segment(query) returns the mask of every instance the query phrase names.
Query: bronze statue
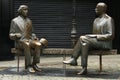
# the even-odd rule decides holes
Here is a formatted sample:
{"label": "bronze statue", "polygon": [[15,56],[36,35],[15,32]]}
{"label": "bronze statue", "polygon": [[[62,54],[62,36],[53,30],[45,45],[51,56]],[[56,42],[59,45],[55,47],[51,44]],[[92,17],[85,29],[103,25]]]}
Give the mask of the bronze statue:
{"label": "bronze statue", "polygon": [[[28,15],[28,6],[26,5],[20,5],[19,9],[18,10],[18,14],[19,14],[16,18],[12,19],[10,29],[10,34],[9,32],[10,39],[15,40],[15,47],[20,50],[24,50],[23,51],[25,55],[25,65],[26,63],[25,68],[30,72],[40,71],[42,70],[38,68],[37,63],[39,63],[40,55],[40,51],[43,45],[46,46],[47,46],[48,42],[45,38],[42,38],[40,41],[33,32],[32,21],[27,17]],[[32,53],[33,55],[33,60],[32,57]]]}
{"label": "bronze statue", "polygon": [[73,50],[73,53],[71,59],[64,61],[63,62],[63,63],[73,65],[77,65],[77,60],[80,54],[81,54],[81,62],[82,70],[77,74],[83,75],[87,74],[87,64],[88,56],[89,52],[87,51],[94,49],[105,49],[107,50],[112,49],[112,41],[114,37],[114,22],[112,18],[108,15],[106,14],[107,6],[105,3],[101,2],[99,3],[98,3],[95,9],[95,10],[97,17],[94,21],[93,24],[93,34],[89,34],[82,36],[81,35]]}

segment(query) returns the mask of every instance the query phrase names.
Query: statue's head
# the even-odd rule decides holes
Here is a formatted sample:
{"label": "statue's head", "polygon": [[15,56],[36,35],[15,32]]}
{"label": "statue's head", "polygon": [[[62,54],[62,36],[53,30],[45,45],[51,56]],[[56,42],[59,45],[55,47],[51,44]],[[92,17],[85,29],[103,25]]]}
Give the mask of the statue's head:
{"label": "statue's head", "polygon": [[20,5],[18,9],[18,14],[24,17],[27,17],[28,15],[28,6],[26,5]]}
{"label": "statue's head", "polygon": [[95,11],[97,15],[102,15],[100,14],[106,13],[107,9],[107,5],[105,3],[101,2],[99,2],[96,6]]}
{"label": "statue's head", "polygon": [[48,41],[44,38],[41,38],[40,41],[40,43],[46,47],[48,45]]}

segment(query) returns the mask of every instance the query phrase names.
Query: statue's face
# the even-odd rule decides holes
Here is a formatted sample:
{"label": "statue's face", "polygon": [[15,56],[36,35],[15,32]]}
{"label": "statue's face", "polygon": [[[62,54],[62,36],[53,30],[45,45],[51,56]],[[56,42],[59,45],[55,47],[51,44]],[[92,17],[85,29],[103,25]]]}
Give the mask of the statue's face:
{"label": "statue's face", "polygon": [[24,17],[27,17],[28,13],[28,8],[27,7],[23,7],[21,11],[21,15]]}
{"label": "statue's face", "polygon": [[97,15],[100,15],[106,12],[105,11],[104,7],[105,9],[104,4],[100,3],[98,3],[95,9],[95,11]]}

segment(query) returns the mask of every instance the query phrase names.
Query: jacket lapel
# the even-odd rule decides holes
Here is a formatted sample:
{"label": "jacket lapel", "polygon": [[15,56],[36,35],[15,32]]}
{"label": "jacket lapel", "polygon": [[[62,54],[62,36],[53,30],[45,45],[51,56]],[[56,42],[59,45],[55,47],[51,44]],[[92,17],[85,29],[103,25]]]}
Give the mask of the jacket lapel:
{"label": "jacket lapel", "polygon": [[22,17],[18,16],[17,24],[19,29],[23,32],[24,32],[25,24],[25,22]]}

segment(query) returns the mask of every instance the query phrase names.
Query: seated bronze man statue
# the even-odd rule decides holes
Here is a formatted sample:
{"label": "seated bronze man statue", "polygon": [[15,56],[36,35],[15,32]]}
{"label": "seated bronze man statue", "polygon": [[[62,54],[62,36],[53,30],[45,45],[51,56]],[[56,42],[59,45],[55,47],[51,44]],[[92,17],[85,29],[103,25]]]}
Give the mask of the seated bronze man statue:
{"label": "seated bronze man statue", "polygon": [[[43,46],[47,46],[48,42],[45,38],[41,38],[41,40],[39,40],[33,32],[33,29],[31,20],[27,17],[28,15],[28,6],[24,5],[20,5],[19,10],[18,8],[18,13],[19,15],[13,19],[12,19],[10,28],[10,32],[9,33],[10,39],[15,40],[15,48],[20,49],[18,50],[23,50],[23,52],[25,56],[25,65],[26,63],[25,68],[30,72],[40,71],[42,70],[38,68],[37,63],[39,63],[40,55],[40,51]],[[33,59],[31,59],[32,57],[33,54]]]}
{"label": "seated bronze man statue", "polygon": [[83,75],[87,74],[87,62],[88,58],[89,50],[96,49],[112,49],[112,41],[114,38],[114,22],[112,18],[108,15],[106,14],[107,6],[105,3],[101,2],[99,2],[96,6],[95,10],[97,17],[94,21],[93,24],[93,34],[88,34],[84,36],[80,36],[80,37],[73,50],[73,53],[71,59],[64,61],[63,62],[63,63],[73,65],[77,65],[77,60],[80,54],[81,54],[81,62],[82,70],[77,74]]}

